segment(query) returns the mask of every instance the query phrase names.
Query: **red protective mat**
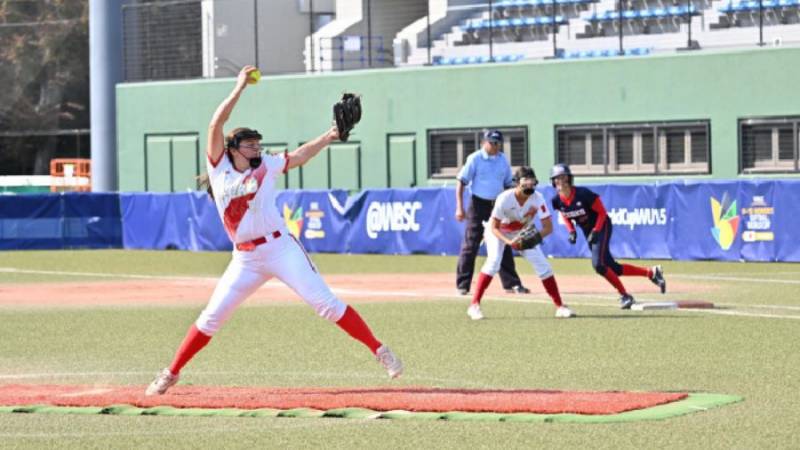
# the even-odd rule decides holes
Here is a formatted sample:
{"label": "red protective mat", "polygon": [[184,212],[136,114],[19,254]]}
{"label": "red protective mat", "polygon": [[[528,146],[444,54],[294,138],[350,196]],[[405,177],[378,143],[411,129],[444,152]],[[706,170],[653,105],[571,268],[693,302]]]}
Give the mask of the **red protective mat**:
{"label": "red protective mat", "polygon": [[687,393],[639,392],[598,392],[531,390],[492,390],[409,387],[335,388],[266,388],[175,386],[164,396],[148,397],[143,395],[145,386],[15,385],[0,385],[0,405],[100,406],[126,404],[140,407],[171,406],[182,408],[232,408],[247,409],[270,408],[280,409],[309,408],[322,410],[359,407],[379,411],[403,410],[414,411],[443,412],[451,411],[508,413],[523,412],[543,414],[573,413],[578,414],[613,414],[651,407],[684,399]]}

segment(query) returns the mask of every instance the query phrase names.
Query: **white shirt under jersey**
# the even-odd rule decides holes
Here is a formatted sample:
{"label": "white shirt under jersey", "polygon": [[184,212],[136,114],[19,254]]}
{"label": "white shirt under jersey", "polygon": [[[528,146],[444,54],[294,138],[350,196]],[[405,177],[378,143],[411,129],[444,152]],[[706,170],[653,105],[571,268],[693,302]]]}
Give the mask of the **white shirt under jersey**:
{"label": "white shirt under jersey", "polygon": [[533,221],[537,214],[540,219],[548,218],[551,214],[543,195],[537,191],[530,195],[523,205],[520,205],[515,195],[515,189],[511,188],[501,193],[496,199],[491,216],[500,221],[500,230],[508,239],[513,239],[520,230]]}
{"label": "white shirt under jersey", "polygon": [[216,206],[228,236],[234,244],[247,242],[264,236],[269,237],[275,230],[287,235],[285,222],[278,212],[276,205],[276,191],[275,184],[278,176],[286,172],[288,168],[288,156],[284,154],[263,154],[261,165],[255,169],[248,168],[243,172],[238,171],[224,152],[219,161],[213,161],[207,156],[207,168]]}

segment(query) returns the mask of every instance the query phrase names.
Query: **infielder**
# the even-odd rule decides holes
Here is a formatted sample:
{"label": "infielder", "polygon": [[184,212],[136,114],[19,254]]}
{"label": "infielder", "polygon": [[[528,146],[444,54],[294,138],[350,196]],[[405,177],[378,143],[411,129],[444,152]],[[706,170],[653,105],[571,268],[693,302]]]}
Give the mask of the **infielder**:
{"label": "infielder", "polygon": [[619,264],[610,253],[609,243],[612,233],[612,223],[599,196],[588,188],[574,187],[574,178],[569,167],[564,164],[557,164],[551,169],[550,180],[558,192],[552,199],[553,209],[561,213],[569,233],[569,242],[574,245],[577,238],[574,222],[582,229],[592,253],[592,263],[595,270],[617,289],[621,296],[620,301],[621,309],[630,309],[635,302],[634,298],[629,294],[620,280],[618,276],[639,276],[646,277],[660,288],[662,295],[666,290],[666,284],[661,266],[657,265],[650,268],[646,268],[627,264]]}
{"label": "infielder", "polygon": [[[487,250],[487,258],[481,269],[471,304],[466,312],[472,320],[480,320],[484,318],[480,305],[483,295],[500,267],[502,256],[507,246],[520,250],[523,257],[530,262],[556,307],[556,317],[561,318],[574,317],[573,312],[562,302],[556,280],[552,268],[539,246],[543,238],[550,234],[553,228],[549,210],[543,195],[535,191],[538,181],[533,170],[529,167],[520,167],[516,172],[514,178],[517,183],[516,187],[503,191],[496,199],[488,224],[485,228],[484,239]],[[533,227],[533,220],[538,215],[542,226],[542,231],[536,231]],[[527,239],[527,230],[532,230],[531,239]]]}
{"label": "infielder", "polygon": [[181,370],[195,354],[203,348],[243,301],[271,278],[277,278],[290,287],[321,316],[334,323],[370,349],[392,378],[399,376],[403,370],[402,362],[387,346],[378,341],[356,310],[344,303],[333,294],[298,240],[290,234],[275,205],[277,178],[291,169],[303,165],[340,136],[336,127],[289,153],[262,156],[260,144],[261,135],[257,131],[238,127],[223,138],[223,128],[255,68],[247,65],[240,71],[234,91],[218,106],[209,126],[207,155],[209,188],[227,233],[234,244],[232,259],[214,291],[209,302],[196,321],[189,329],[170,366],[162,370],[146,390],[146,395],[162,395],[178,381]]}

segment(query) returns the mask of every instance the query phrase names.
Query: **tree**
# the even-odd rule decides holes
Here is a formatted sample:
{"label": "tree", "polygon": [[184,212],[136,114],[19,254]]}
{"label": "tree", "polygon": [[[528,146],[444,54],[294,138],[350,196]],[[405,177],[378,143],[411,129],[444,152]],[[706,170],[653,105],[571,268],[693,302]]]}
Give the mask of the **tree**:
{"label": "tree", "polygon": [[[87,0],[8,0],[0,2],[0,87],[0,132],[28,130],[48,130],[89,128],[89,31],[88,26],[89,4]],[[56,154],[59,139],[52,136],[27,137],[0,139],[0,174],[49,174],[49,161]]]}

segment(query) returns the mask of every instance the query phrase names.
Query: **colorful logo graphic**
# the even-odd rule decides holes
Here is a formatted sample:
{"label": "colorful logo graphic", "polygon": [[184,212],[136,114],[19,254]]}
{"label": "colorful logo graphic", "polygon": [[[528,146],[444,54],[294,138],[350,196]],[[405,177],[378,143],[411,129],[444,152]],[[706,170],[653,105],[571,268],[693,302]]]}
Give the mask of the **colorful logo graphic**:
{"label": "colorful logo graphic", "polygon": [[317,239],[325,239],[325,232],[323,226],[322,220],[326,214],[319,208],[319,203],[315,201],[310,203],[309,210],[305,213],[305,217],[308,219],[307,223],[307,227],[303,236],[308,240]]}
{"label": "colorful logo graphic", "polygon": [[710,230],[721,249],[726,250],[730,249],[735,239],[739,224],[739,218],[737,214],[737,206],[735,200],[731,201],[726,191],[723,195],[721,202],[711,196],[710,200],[711,204],[712,215],[714,222],[714,227]]}
{"label": "colorful logo graphic", "polygon": [[299,239],[303,225],[303,209],[301,205],[294,211],[289,208],[287,204],[283,204],[283,217],[286,225],[290,233],[294,236]]}

